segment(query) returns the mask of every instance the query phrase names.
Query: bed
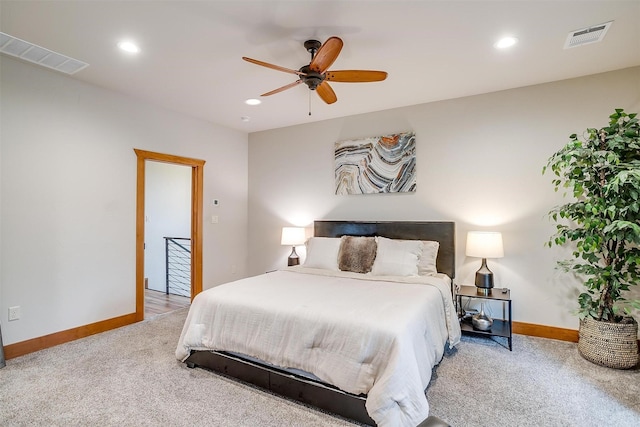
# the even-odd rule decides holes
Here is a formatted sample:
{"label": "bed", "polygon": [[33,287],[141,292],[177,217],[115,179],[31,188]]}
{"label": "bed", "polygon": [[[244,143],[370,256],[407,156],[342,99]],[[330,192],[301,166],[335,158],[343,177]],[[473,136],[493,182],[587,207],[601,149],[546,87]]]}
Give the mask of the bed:
{"label": "bed", "polygon": [[314,236],[307,244],[307,259],[304,264],[221,285],[201,293],[193,301],[176,350],[176,357],[191,367],[203,367],[249,382],[276,393],[369,425],[414,427],[427,418],[429,409],[424,392],[431,378],[432,368],[440,362],[446,346],[454,347],[460,340],[460,329],[452,299],[452,284],[455,268],[455,224],[451,222],[373,222],[315,221]]}

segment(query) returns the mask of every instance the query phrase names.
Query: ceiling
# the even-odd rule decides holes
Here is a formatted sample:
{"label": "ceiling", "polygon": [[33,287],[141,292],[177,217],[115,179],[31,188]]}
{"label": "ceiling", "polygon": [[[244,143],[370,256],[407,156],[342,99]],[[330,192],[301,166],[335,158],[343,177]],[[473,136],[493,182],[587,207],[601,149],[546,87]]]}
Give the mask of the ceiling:
{"label": "ceiling", "polygon": [[[485,1],[277,1],[273,0],[251,1],[14,1],[0,0],[0,31],[90,64],[71,77],[246,133],[543,83],[640,65],[640,0]],[[314,38],[324,42],[329,36],[340,36],[345,46],[330,70],[351,69],[385,70],[390,74],[385,81],[373,83],[331,83],[339,101],[329,106],[303,84],[263,99],[260,106],[248,106],[243,101],[295,81],[297,76],[247,63],[240,58],[246,56],[295,70],[309,63],[311,57],[302,45],[305,40]],[[603,42],[563,50],[568,32],[614,20]],[[500,52],[491,45],[504,34],[519,37],[518,45]],[[134,40],[142,50],[138,55],[125,54],[115,46],[122,39]]]}

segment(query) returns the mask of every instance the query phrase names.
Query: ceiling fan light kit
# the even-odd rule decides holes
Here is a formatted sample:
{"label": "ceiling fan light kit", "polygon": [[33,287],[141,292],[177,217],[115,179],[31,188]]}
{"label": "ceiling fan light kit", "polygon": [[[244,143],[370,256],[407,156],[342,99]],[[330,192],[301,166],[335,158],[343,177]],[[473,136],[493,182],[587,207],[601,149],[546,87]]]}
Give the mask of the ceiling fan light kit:
{"label": "ceiling fan light kit", "polygon": [[242,60],[258,65],[280,71],[298,75],[299,79],[287,85],[265,93],[260,96],[269,96],[283,91],[303,83],[307,85],[309,89],[315,91],[325,103],[330,104],[337,102],[337,96],[329,84],[329,81],[349,83],[368,82],[375,82],[385,80],[388,74],[384,71],[362,70],[350,70],[328,71],[329,67],[335,62],[343,46],[343,41],[337,37],[331,37],[323,44],[317,40],[308,40],[304,42],[304,46],[311,56],[311,62],[307,65],[302,66],[298,71],[246,57]]}

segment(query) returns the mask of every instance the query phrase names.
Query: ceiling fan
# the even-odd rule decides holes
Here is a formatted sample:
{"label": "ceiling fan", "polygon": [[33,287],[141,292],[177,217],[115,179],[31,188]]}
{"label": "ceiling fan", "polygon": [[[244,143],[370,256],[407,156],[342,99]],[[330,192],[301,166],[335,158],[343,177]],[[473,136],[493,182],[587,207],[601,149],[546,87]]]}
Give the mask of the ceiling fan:
{"label": "ceiling fan", "polygon": [[337,58],[343,46],[343,41],[337,37],[331,37],[323,44],[316,40],[308,40],[304,42],[304,46],[311,55],[311,62],[297,70],[287,68],[246,57],[241,58],[251,63],[277,70],[298,75],[299,79],[294,82],[261,95],[266,96],[275,94],[304,83],[308,86],[310,90],[315,90],[325,103],[330,104],[337,102],[337,96],[328,82],[342,82],[349,83],[382,81],[386,79],[387,73],[383,71],[363,70],[350,70],[328,71],[328,69]]}

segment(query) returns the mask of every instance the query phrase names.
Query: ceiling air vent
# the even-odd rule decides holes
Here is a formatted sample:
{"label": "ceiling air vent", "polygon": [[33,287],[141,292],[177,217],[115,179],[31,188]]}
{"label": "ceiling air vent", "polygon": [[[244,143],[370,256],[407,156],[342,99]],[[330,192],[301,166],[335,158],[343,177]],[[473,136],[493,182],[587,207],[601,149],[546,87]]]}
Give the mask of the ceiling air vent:
{"label": "ceiling air vent", "polygon": [[578,30],[571,31],[568,35],[564,47],[566,49],[602,41],[608,30],[614,21],[612,21]]}
{"label": "ceiling air vent", "polygon": [[87,67],[89,64],[52,51],[25,41],[4,33],[0,32],[0,53],[7,54],[49,68],[68,74],[73,74]]}

